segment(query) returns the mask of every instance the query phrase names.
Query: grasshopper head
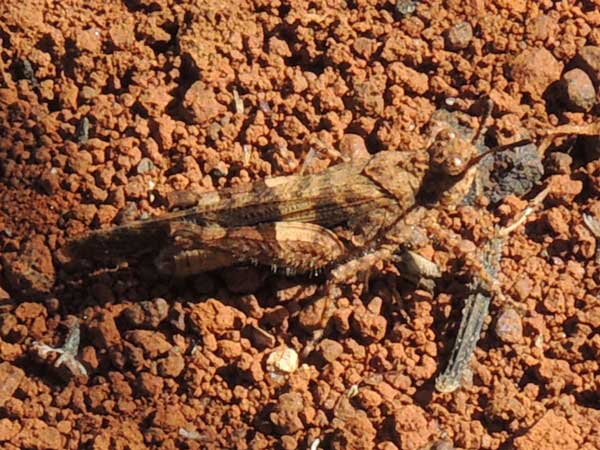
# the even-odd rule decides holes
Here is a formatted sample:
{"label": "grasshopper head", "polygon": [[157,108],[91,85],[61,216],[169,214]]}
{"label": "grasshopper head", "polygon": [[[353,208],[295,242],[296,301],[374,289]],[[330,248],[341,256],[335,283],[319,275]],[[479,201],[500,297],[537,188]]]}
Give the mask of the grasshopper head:
{"label": "grasshopper head", "polygon": [[453,177],[463,174],[470,166],[473,159],[477,154],[477,151],[472,142],[458,136],[454,131],[447,129],[442,129],[436,135],[432,144],[429,148],[430,160],[430,168],[432,172]]}
{"label": "grasshopper head", "polygon": [[530,143],[528,139],[492,148],[480,153],[475,144],[481,133],[482,125],[470,140],[463,137],[447,123],[436,123],[433,130],[431,143],[428,148],[429,160],[429,171],[422,184],[419,196],[424,203],[449,206],[458,205],[469,192],[477,174],[477,167],[481,160],[493,153],[521,146]]}

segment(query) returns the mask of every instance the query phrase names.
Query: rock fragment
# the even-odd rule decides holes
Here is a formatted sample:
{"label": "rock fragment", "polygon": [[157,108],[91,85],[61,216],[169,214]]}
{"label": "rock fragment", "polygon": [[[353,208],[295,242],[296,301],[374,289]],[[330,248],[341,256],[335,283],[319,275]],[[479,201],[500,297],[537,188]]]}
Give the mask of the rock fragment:
{"label": "rock fragment", "polygon": [[173,346],[167,341],[162,333],[148,330],[133,330],[126,333],[126,339],[143,349],[145,354],[150,358],[155,358],[160,355],[167,353]]}
{"label": "rock fragment", "polygon": [[145,157],[141,159],[136,168],[138,174],[143,174],[152,171],[156,167],[153,162],[150,158]]}
{"label": "rock fragment", "polygon": [[472,27],[469,23],[465,21],[461,21],[448,30],[446,37],[446,47],[450,50],[456,51],[461,50],[467,48],[471,41],[473,37],[473,31]]}
{"label": "rock fragment", "polygon": [[375,342],[380,341],[385,335],[387,327],[387,320],[383,316],[374,313],[364,308],[359,308],[361,309],[355,310],[351,318],[351,324],[353,331],[359,335],[364,341]]}
{"label": "rock fragment", "polygon": [[559,79],[562,69],[562,65],[549,51],[544,48],[537,48],[535,49],[527,49],[515,57],[510,66],[513,79],[520,85],[522,91],[530,94],[536,97],[541,97],[546,90],[551,84]]}
{"label": "rock fragment", "polygon": [[160,323],[168,317],[169,307],[165,299],[159,298],[151,301],[143,301],[132,305],[125,309],[123,313],[124,317],[135,327],[142,327],[154,329],[157,328]]}
{"label": "rock fragment", "polygon": [[173,349],[166,357],[158,361],[157,368],[159,375],[166,377],[171,377],[175,378],[179,376],[185,367],[185,359],[177,349]]}
{"label": "rock fragment", "polygon": [[340,357],[343,353],[343,346],[339,342],[329,339],[325,339],[320,342],[318,350],[320,355],[325,361],[330,363],[334,361]]}
{"label": "rock fragment", "polygon": [[277,349],[270,353],[267,359],[266,365],[269,372],[274,372],[293,373],[298,369],[299,363],[299,358],[298,354],[294,349],[288,348],[284,348],[280,349]]}
{"label": "rock fragment", "polygon": [[297,392],[289,392],[281,395],[278,400],[274,411],[270,415],[271,422],[284,434],[294,433],[303,429],[304,425],[299,416],[304,409],[305,408],[304,401],[301,394]]}
{"label": "rock fragment", "polygon": [[562,78],[561,82],[564,96],[567,105],[571,110],[585,112],[589,111],[596,104],[596,92],[591,80],[583,70],[576,68],[565,73]]}
{"label": "rock fragment", "polygon": [[416,3],[412,0],[397,0],[396,4],[395,5],[395,9],[398,14],[403,17],[408,16],[414,13],[416,9]]}
{"label": "rock fragment", "polygon": [[364,140],[360,135],[348,133],[343,136],[340,142],[340,152],[344,158],[346,157],[353,161],[362,158],[369,156]]}
{"label": "rock fragment", "polygon": [[101,349],[109,349],[121,346],[122,340],[113,315],[106,312],[101,312],[89,320],[87,324],[89,334],[95,346]]}
{"label": "rock fragment", "polygon": [[31,240],[26,243],[18,253],[10,253],[3,256],[2,261],[2,265],[5,269],[5,276],[10,288],[22,294],[28,295],[48,292],[54,284],[55,278],[55,271],[50,250],[46,245],[42,236],[34,236]]}
{"label": "rock fragment", "polygon": [[575,60],[577,66],[587,73],[595,85],[600,85],[600,46],[585,46],[579,50]]}
{"label": "rock fragment", "polygon": [[509,308],[502,311],[497,320],[495,328],[496,334],[500,340],[508,344],[521,342],[523,334],[523,327],[521,318],[517,312],[513,308]]}
{"label": "rock fragment", "polygon": [[7,362],[2,362],[0,365],[0,407],[3,406],[6,401],[11,398],[14,393],[25,376],[25,374],[23,370]]}

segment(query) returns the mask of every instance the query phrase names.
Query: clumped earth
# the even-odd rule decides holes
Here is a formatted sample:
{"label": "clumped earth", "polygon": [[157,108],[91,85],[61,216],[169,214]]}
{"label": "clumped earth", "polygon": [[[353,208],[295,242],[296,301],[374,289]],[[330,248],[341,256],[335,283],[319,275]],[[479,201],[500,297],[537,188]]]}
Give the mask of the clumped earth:
{"label": "clumped earth", "polygon": [[[595,120],[600,79],[600,11],[596,2],[454,1],[193,1],[155,0],[46,2],[6,0],[0,9],[0,447],[7,449],[140,449],[144,448],[331,449],[600,449],[600,313],[597,238],[600,216],[600,167],[598,137],[558,137],[542,156],[549,194],[539,211],[511,235],[505,244],[499,279],[507,300],[494,303],[472,363],[472,377],[455,393],[436,393],[435,378],[446,366],[470,280],[451,250],[431,245],[427,256],[444,263],[445,272],[432,294],[402,281],[393,265],[376,267],[368,290],[358,283],[344,288],[331,328],[308,360],[293,360],[310,338],[311,298],[323,279],[287,277],[256,268],[201,275],[177,282],[158,278],[148,261],[132,261],[128,267],[73,266],[58,251],[68,239],[87,231],[165,212],[171,191],[203,192],[274,176],[321,170],[336,161],[329,148],[347,155],[391,149],[424,150],[427,139],[423,131],[431,115],[441,108],[470,114],[475,128],[486,96],[495,103],[485,139],[489,146],[528,137],[539,145],[547,131],[561,125],[581,125]],[[445,225],[481,247],[488,237],[482,223],[508,223],[524,209],[537,159],[530,151],[505,157],[496,164],[511,182],[486,191],[489,198],[447,214]],[[517,195],[505,195],[510,185],[523,187]],[[487,183],[500,183],[491,173]]]}

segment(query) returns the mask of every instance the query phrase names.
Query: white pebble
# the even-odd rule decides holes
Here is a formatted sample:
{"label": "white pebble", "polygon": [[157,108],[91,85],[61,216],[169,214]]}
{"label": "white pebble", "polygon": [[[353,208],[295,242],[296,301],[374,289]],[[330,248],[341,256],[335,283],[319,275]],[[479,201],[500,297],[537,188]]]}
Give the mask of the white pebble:
{"label": "white pebble", "polygon": [[292,373],[298,369],[299,363],[299,357],[297,352],[291,348],[275,349],[268,357],[266,364],[267,368],[270,372],[277,371],[287,373]]}

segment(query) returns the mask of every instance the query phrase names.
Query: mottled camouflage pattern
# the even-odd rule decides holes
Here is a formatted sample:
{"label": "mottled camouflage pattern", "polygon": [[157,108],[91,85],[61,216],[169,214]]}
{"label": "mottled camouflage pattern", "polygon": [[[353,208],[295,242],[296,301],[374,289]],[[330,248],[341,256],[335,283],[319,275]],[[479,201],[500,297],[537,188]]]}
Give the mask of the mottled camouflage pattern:
{"label": "mottled camouflage pattern", "polygon": [[312,272],[328,266],[347,261],[384,246],[391,252],[406,243],[405,216],[410,216],[415,209],[452,206],[462,199],[472,183],[476,169],[470,162],[479,154],[472,143],[441,124],[434,127],[429,149],[418,152],[384,151],[370,157],[337,165],[317,174],[274,178],[248,185],[194,196],[190,194],[183,196],[185,202],[194,206],[184,210],[169,213],[154,219],[136,222],[106,230],[92,232],[71,242],[66,249],[75,257],[126,258],[150,252],[159,253],[155,263],[160,272],[178,277],[239,264],[260,264],[295,273]]}

